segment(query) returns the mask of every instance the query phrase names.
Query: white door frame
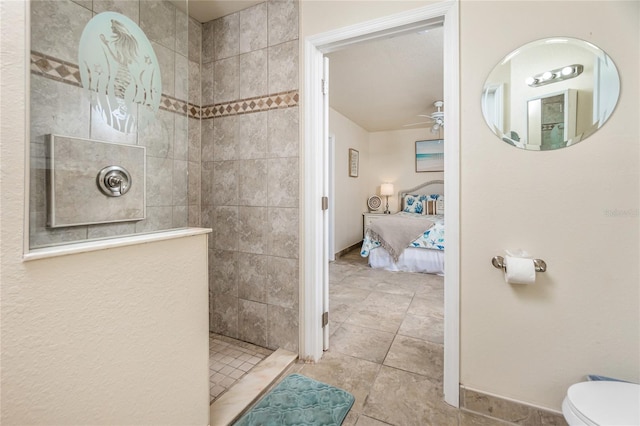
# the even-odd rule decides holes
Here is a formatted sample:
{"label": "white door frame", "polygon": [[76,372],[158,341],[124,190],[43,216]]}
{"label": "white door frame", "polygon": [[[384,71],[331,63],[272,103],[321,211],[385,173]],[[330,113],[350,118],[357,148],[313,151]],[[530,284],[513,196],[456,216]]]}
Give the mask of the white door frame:
{"label": "white door frame", "polygon": [[330,200],[329,205],[329,261],[335,261],[335,142],[336,138],[335,134],[329,134],[329,177],[329,182],[328,195]]}
{"label": "white door frame", "polygon": [[327,140],[323,127],[322,78],[324,54],[355,42],[422,28],[437,20],[444,20],[444,93],[446,129],[445,158],[445,198],[447,247],[445,258],[444,379],[444,397],[446,402],[455,407],[459,406],[460,347],[459,338],[460,238],[460,184],[459,149],[460,145],[459,110],[460,75],[459,70],[459,0],[447,0],[423,7],[308,37],[304,40],[304,135],[303,266],[304,271],[300,292],[300,306],[301,312],[299,356],[305,360],[318,361],[322,355],[323,345],[321,321],[322,311],[322,246],[323,216],[321,202],[323,183],[323,145]]}

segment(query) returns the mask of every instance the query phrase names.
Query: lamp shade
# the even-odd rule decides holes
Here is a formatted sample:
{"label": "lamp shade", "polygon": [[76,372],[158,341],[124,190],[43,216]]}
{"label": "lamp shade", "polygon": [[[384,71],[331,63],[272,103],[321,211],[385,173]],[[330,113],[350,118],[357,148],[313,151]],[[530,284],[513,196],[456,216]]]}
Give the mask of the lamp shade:
{"label": "lamp shade", "polygon": [[380,194],[384,196],[388,196],[393,195],[394,191],[394,189],[393,184],[389,183],[383,183],[384,184],[381,184]]}

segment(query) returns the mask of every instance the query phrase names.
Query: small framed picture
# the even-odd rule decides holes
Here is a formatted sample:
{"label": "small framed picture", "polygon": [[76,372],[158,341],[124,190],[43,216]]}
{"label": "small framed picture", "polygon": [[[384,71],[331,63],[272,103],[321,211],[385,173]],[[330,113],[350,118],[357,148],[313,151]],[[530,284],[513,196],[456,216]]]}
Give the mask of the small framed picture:
{"label": "small framed picture", "polygon": [[444,139],[439,139],[435,140],[415,141],[415,158],[416,172],[435,172],[444,171]]}
{"label": "small framed picture", "polygon": [[352,177],[358,177],[359,161],[359,151],[350,148],[349,151],[349,176]]}

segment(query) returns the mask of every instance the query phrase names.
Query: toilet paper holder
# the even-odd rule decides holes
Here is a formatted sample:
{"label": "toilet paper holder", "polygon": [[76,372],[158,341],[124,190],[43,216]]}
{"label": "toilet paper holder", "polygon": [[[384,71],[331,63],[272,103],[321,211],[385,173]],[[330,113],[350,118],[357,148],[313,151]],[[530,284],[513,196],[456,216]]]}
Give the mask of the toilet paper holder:
{"label": "toilet paper holder", "polygon": [[[504,261],[504,257],[500,256],[496,256],[492,258],[492,265],[496,268],[506,271],[506,265]],[[547,267],[546,262],[540,259],[532,259],[535,267],[535,272],[545,272]]]}

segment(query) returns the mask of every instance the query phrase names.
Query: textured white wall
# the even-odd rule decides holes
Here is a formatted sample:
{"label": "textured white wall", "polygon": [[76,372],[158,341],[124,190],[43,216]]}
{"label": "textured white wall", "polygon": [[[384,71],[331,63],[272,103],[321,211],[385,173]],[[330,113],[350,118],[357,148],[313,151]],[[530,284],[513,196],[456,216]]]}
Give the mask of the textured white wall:
{"label": "textured white wall", "polygon": [[[461,261],[461,383],[475,389],[558,410],[567,387],[591,372],[639,381],[640,348],[639,241],[640,150],[639,109],[640,2],[581,2],[567,1],[495,2],[461,1]],[[590,41],[604,49],[614,59],[622,77],[621,98],[614,114],[598,133],[573,147],[551,152],[528,152],[511,147],[495,138],[484,122],[479,102],[485,77],[503,56],[531,40],[564,34]],[[302,38],[311,35],[423,5],[429,2],[366,2],[317,2],[302,2]],[[540,274],[537,285],[519,288],[506,285],[499,271],[492,267],[489,259],[508,247],[520,247],[548,262],[548,273]]]}
{"label": "textured white wall", "polygon": [[28,54],[25,44],[26,13],[25,2],[0,2],[2,24],[1,53],[1,223],[0,236],[2,368],[1,372],[2,424],[208,424],[208,397],[207,244],[205,235],[27,262],[22,262],[25,180],[26,87]]}
{"label": "textured white wall", "polygon": [[[429,133],[431,129],[407,129],[403,130],[371,133],[369,137],[370,155],[370,162],[373,190],[379,194],[381,182],[390,182],[394,184],[394,192],[411,188],[430,180],[443,179],[443,172],[425,172],[417,173],[415,167],[415,141],[436,139],[440,136]],[[392,212],[399,210],[399,203],[397,195],[389,197],[389,207]],[[382,196],[384,204],[387,199]]]}
{"label": "textured white wall", "polygon": [[[360,242],[362,238],[363,212],[367,211],[367,198],[374,193],[369,188],[369,182],[371,174],[368,140],[369,133],[335,110],[330,109],[329,121],[330,133],[335,134],[335,248],[337,252]],[[349,147],[359,151],[359,176],[355,178],[349,176],[349,168],[348,163]]]}
{"label": "textured white wall", "polygon": [[[568,386],[583,379],[585,374],[594,373],[638,381],[640,377],[639,213],[640,172],[639,127],[640,2],[538,2],[466,1],[461,6],[461,381],[467,387],[558,410]],[[596,134],[572,147],[548,152],[529,152],[511,147],[495,138],[484,122],[479,98],[485,78],[497,62],[520,45],[537,39],[560,35],[579,38],[596,44],[611,56],[621,75],[621,94],[618,106],[608,122]],[[506,285],[500,272],[491,266],[490,259],[504,249],[519,247],[548,262],[548,272],[539,275],[536,285],[519,287]]]}

